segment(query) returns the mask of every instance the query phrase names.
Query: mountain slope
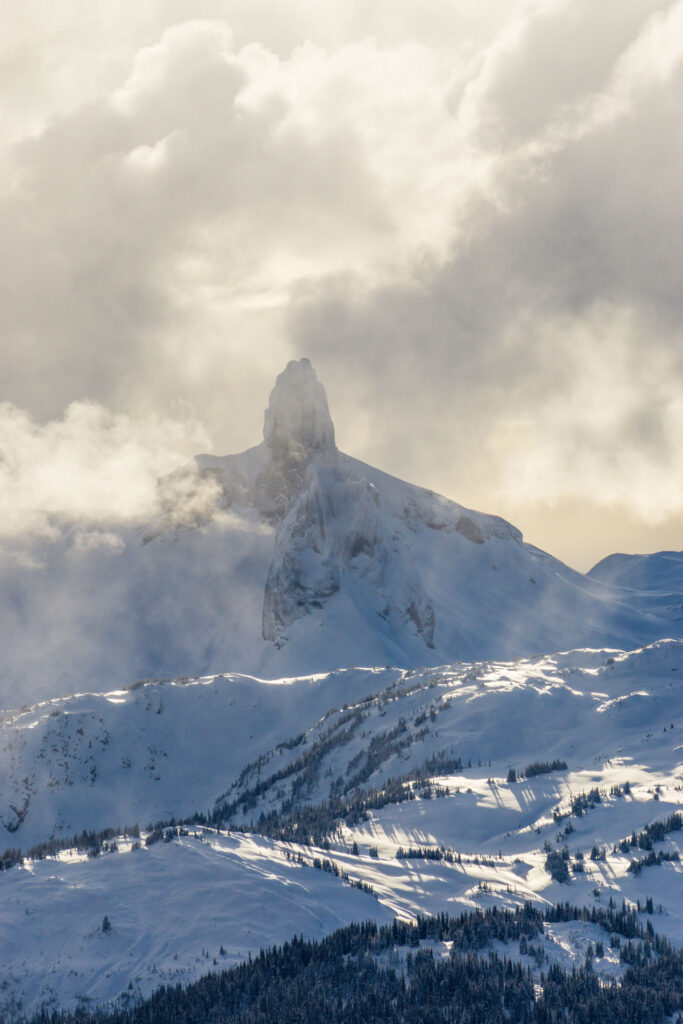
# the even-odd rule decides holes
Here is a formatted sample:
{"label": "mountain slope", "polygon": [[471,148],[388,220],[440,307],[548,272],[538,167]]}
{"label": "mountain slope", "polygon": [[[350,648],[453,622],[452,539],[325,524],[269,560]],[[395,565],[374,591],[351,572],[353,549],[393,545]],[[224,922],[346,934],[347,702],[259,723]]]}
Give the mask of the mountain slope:
{"label": "mountain slope", "polygon": [[237,776],[245,764],[313,724],[332,707],[383,689],[402,674],[396,670],[348,670],[348,671],[269,683],[249,677],[231,675],[135,684],[127,689],[101,694],[90,693],[54,699],[5,715],[0,723],[0,849],[19,846],[25,848],[50,837],[67,838],[80,831],[180,817],[212,807],[217,795]]}
{"label": "mountain slope", "polygon": [[642,593],[660,593],[677,594],[680,598],[683,567],[683,552],[662,551],[653,554],[637,555],[616,553],[608,556],[596,564],[587,574],[591,578]]}
{"label": "mountain slope", "polygon": [[615,588],[619,588],[628,604],[643,611],[668,618],[672,624],[672,635],[680,636],[683,629],[683,552],[664,551],[646,555],[611,554],[591,569],[587,575],[591,579]]}
{"label": "mountain slope", "polygon": [[[457,664],[437,670],[345,672],[276,685],[238,677],[147,684],[122,692],[60,699],[19,713],[2,726],[2,748],[14,751],[13,762],[3,761],[0,777],[19,784],[33,770],[36,788],[25,819],[7,844],[27,846],[24,837],[48,834],[56,816],[74,828],[121,824],[106,817],[137,802],[152,817],[173,805],[179,814],[192,794],[228,817],[217,827],[168,828],[164,841],[136,847],[130,835],[94,857],[72,850],[0,871],[0,941],[3,951],[0,1008],[33,1010],[43,1003],[70,1007],[185,982],[297,934],[320,937],[344,922],[476,908],[569,902],[588,906],[652,900],[652,911],[640,920],[683,945],[682,853],[683,751],[683,641],[665,641],[630,652],[582,650],[509,662]],[[588,926],[552,931],[546,953],[566,964],[582,962],[593,935]],[[548,849],[566,866],[566,881],[551,877]],[[365,796],[365,811],[346,815],[339,807]],[[615,952],[595,969],[619,970]],[[260,819],[263,835],[239,831]],[[248,734],[255,721],[263,722],[263,735]],[[146,758],[156,753],[154,776]],[[101,931],[105,914],[113,930]]]}
{"label": "mountain slope", "polygon": [[266,412],[263,443],[237,456],[203,456],[159,483],[161,513],[154,523],[84,535],[73,526],[41,544],[30,565],[0,564],[0,703],[11,707],[41,695],[110,688],[140,677],[215,673],[225,669],[272,678],[353,666],[395,664],[406,667],[488,657],[510,657],[579,646],[631,647],[680,632],[680,609],[656,595],[650,601],[595,574],[585,577],[523,541],[520,531],[500,518],[476,512],[361,463],[338,451],[324,391],[307,359],[290,363],[278,378]]}
{"label": "mountain slope", "polygon": [[[463,663],[411,672],[392,670],[348,670],[275,684],[233,675],[137,685],[127,690],[54,699],[7,716],[0,726],[0,823],[5,846],[25,848],[48,837],[68,837],[83,830],[177,818],[218,807],[224,824],[247,823],[273,811],[290,815],[333,798],[350,799],[357,787],[381,789],[389,779],[424,768],[453,774],[475,764],[500,776],[534,761],[564,759],[572,770],[601,771],[603,762],[616,758],[634,782],[650,777],[653,788],[661,770],[671,773],[681,757],[683,641],[663,641],[632,652],[582,650],[509,662]],[[553,786],[529,806],[528,826],[562,799],[562,787]],[[488,815],[486,800],[474,817]]]}

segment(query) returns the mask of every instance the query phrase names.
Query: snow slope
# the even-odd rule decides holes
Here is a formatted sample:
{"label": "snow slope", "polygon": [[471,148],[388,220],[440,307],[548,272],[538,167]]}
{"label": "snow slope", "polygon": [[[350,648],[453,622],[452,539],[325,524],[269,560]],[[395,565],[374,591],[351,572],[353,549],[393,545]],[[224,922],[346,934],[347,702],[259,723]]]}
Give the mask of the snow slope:
{"label": "snow slope", "polygon": [[587,575],[592,579],[619,589],[627,603],[648,613],[666,616],[672,623],[672,635],[680,636],[683,629],[683,552],[663,551],[654,554],[640,555],[613,554],[600,561]]}
{"label": "snow slope", "polygon": [[[55,813],[74,816],[73,827],[99,825],[107,810],[140,794],[150,809],[186,800],[184,780],[197,780],[195,792],[233,803],[235,824],[292,801],[299,812],[337,792],[345,800],[423,765],[438,751],[463,760],[461,768],[433,766],[420,781],[408,782],[415,798],[387,804],[332,835],[329,849],[198,827],[136,851],[122,838],[117,851],[92,858],[68,852],[0,873],[0,941],[3,967],[0,1006],[25,1010],[149,992],[161,983],[189,980],[293,934],[320,935],[347,921],[503,904],[568,901],[577,905],[653,899],[655,929],[683,944],[683,869],[676,859],[630,872],[629,864],[648,855],[645,848],[620,848],[619,841],[683,808],[683,691],[683,641],[664,641],[633,651],[581,650],[514,661],[455,664],[437,670],[346,672],[276,685],[239,677],[148,685],[106,696],[86,695],[40,705],[3,724],[3,742],[25,743],[20,776],[35,760],[37,778],[63,779],[36,796],[12,843],[48,828]],[[559,928],[549,938],[551,955],[565,963],[583,959],[591,928],[577,924]],[[566,847],[572,857],[569,882],[553,881],[545,867],[546,850]],[[568,767],[509,782],[509,768],[562,757]],[[681,854],[683,832],[675,830],[652,843],[652,853]],[[157,761],[159,778],[149,781],[143,751],[177,737]],[[84,746],[91,751],[96,778],[76,778]],[[410,847],[449,853],[439,860],[399,855]],[[72,730],[82,746],[60,748],[57,729]],[[258,749],[257,763],[231,780],[240,761]],[[255,718],[265,723],[261,742],[247,732]],[[335,865],[338,875],[315,869],[314,860]],[[373,893],[353,889],[348,881],[363,882]],[[597,791],[600,798],[577,802],[577,796]],[[327,707],[345,695],[349,708]],[[111,933],[101,931],[105,913],[112,923]],[[130,767],[119,772],[120,758],[129,756]],[[618,968],[612,960],[601,966],[608,973]]]}
{"label": "snow slope", "polygon": [[382,689],[400,675],[398,670],[366,669],[272,682],[234,675],[142,683],[104,694],[89,693],[46,701],[5,715],[0,723],[0,850],[13,845],[25,848],[50,837],[70,837],[80,831],[180,817],[212,806],[219,793],[237,776],[245,764],[323,716],[332,706]]}
{"label": "snow slope", "polygon": [[663,551],[654,554],[638,555],[617,553],[608,556],[596,564],[588,573],[591,578],[620,587],[643,593],[667,593],[678,596],[683,601],[681,589],[683,566],[683,552]]}
{"label": "snow slope", "polygon": [[[420,768],[437,754],[481,769],[479,776],[506,776],[510,767],[521,773],[529,762],[565,760],[572,772],[585,771],[587,787],[593,771],[600,775],[609,760],[650,776],[652,788],[661,781],[659,775],[678,771],[683,745],[683,641],[664,641],[630,652],[582,650],[510,662],[484,662],[405,674],[368,700],[328,714],[305,735],[306,742],[291,749],[282,747],[261,758],[224,794],[222,802],[235,805],[232,822],[255,820],[259,814],[293,803],[294,810],[337,796],[350,796],[357,785],[379,788],[389,779]],[[568,796],[565,783],[555,774],[527,780],[513,791],[518,796],[507,808],[489,784],[484,801],[459,793],[459,805],[477,805],[468,815],[469,825],[476,829],[471,838],[479,844],[487,835],[494,845],[498,838],[486,820],[492,807],[504,832],[507,813],[517,828],[531,826]],[[458,823],[453,835],[461,844],[466,837]],[[301,759],[307,749],[312,767]],[[395,814],[411,813],[409,804]]]}
{"label": "snow slope", "polygon": [[[5,716],[0,725],[0,822],[5,846],[27,847],[50,837],[69,837],[82,830],[168,819],[212,808],[216,801],[235,803],[234,821],[250,821],[296,797],[297,807],[353,792],[355,786],[379,787],[389,778],[417,769],[440,751],[467,764],[495,765],[500,775],[533,761],[561,758],[574,768],[617,756],[670,769],[681,740],[683,641],[663,641],[632,652],[583,650],[510,662],[457,663],[450,667],[413,671],[385,669],[347,670],[275,683],[234,675],[140,684],[126,690],[54,699]],[[555,781],[544,797],[549,808],[560,799]]]}
{"label": "snow slope", "polygon": [[[131,852],[131,844],[121,844],[119,853],[93,860],[74,858],[38,862],[29,869],[0,873],[0,1013],[32,1012],[41,1006],[73,1008],[90,1002],[149,993],[164,983],[183,983],[246,958],[249,953],[300,934],[310,938],[321,937],[343,924],[373,916],[386,921],[392,916],[370,896],[339,883],[333,876],[291,863],[266,841],[233,835],[204,839],[188,837]],[[102,932],[103,916],[109,916],[111,932]]]}

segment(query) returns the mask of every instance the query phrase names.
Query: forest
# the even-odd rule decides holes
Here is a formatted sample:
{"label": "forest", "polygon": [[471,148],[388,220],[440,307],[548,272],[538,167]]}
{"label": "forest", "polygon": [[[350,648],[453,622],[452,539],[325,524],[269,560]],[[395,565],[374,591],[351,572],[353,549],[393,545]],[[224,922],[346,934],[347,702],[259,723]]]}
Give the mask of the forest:
{"label": "forest", "polygon": [[[505,1024],[661,1024],[665,1021],[683,1021],[683,953],[655,934],[649,919],[644,928],[637,913],[628,907],[576,908],[562,903],[543,914],[529,904],[513,912],[494,908],[453,917],[443,914],[410,922],[398,921],[379,927],[373,921],[344,927],[318,942],[296,938],[280,947],[263,950],[243,964],[206,976],[188,986],[163,986],[147,999],[94,1010],[80,1009],[72,1013],[40,1012],[29,1024],[310,1024]],[[620,981],[607,982],[599,976],[593,959],[602,949],[601,941],[588,951],[585,962],[568,972],[551,962],[545,971],[535,972],[518,957],[501,955],[490,948],[495,939],[501,944],[519,943],[523,950],[544,932],[545,922],[588,921],[602,928],[611,946],[619,948],[625,969]],[[438,947],[447,954],[435,955],[435,943],[451,944]]]}

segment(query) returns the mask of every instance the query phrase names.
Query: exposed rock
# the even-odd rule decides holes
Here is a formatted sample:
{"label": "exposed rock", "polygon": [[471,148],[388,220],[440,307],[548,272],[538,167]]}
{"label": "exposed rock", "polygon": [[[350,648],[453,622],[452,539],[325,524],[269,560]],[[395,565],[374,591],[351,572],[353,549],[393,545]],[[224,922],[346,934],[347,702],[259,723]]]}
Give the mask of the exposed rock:
{"label": "exposed rock", "polygon": [[272,451],[274,460],[282,458],[297,461],[309,461],[313,454],[335,450],[334,428],[329,411],[325,392],[307,358],[296,361],[290,361],[285,369],[278,377],[271,393],[264,420],[264,442]]}

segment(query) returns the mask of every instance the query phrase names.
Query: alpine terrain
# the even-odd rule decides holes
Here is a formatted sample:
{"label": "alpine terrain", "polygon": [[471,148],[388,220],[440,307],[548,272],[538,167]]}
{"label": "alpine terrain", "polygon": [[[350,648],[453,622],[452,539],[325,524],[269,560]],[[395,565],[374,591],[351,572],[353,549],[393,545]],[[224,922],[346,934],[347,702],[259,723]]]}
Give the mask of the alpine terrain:
{"label": "alpine terrain", "polygon": [[435,666],[454,659],[508,658],[586,645],[630,647],[680,633],[683,611],[680,555],[673,555],[660,582],[635,586],[631,576],[603,564],[586,577],[524,541],[518,529],[500,518],[476,512],[366,465],[339,451],[324,391],[308,359],[289,363],[276,381],[265,415],[262,443],[242,454],[222,457],[203,455],[159,483],[160,517],[153,523],[122,531],[113,524],[85,537],[71,526],[42,545],[39,566],[5,562],[0,569],[0,706],[19,706],[25,699],[83,690],[104,690],[136,679],[235,671],[271,679],[362,665]]}
{"label": "alpine terrain", "polygon": [[44,544],[41,567],[5,566],[1,593],[0,852],[0,1019],[42,1021],[415,1021],[587,1023],[676,1021],[683,1010],[683,553],[609,557],[584,576],[525,542],[515,526],[389,476],[339,451],[324,390],[307,359],[287,365],[271,392],[261,444],[236,456],[203,455],[159,481],[159,514],[153,523],[101,532],[117,542],[84,544],[75,528]]}

